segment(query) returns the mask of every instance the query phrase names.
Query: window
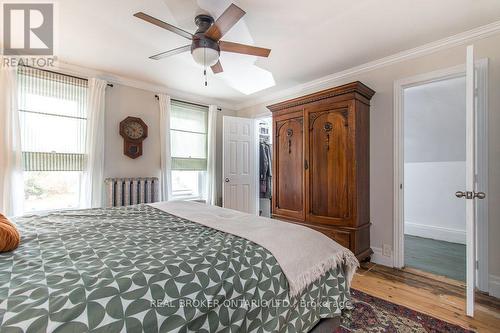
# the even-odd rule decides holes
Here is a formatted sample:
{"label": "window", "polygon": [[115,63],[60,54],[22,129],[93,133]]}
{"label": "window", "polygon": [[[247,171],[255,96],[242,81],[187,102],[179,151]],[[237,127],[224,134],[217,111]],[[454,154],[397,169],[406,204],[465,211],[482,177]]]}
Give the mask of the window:
{"label": "window", "polygon": [[207,165],[207,126],[208,108],[188,103],[173,100],[171,114],[171,129],[170,133],[171,137],[172,175],[172,197],[175,199],[200,199],[204,197]]}
{"label": "window", "polygon": [[86,161],[85,150],[87,81],[63,75],[27,67],[19,67],[18,74],[18,105],[20,116],[24,179],[24,212],[43,211],[57,209],[78,208],[80,204],[81,180]]}

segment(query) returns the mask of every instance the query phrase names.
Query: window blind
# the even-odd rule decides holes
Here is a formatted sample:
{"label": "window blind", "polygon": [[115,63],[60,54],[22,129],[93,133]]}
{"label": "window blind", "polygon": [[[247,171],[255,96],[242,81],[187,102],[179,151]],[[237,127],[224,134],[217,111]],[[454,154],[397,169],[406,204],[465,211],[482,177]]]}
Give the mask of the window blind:
{"label": "window blind", "polygon": [[18,87],[19,95],[18,106],[20,113],[20,118],[23,158],[23,171],[83,171],[86,163],[85,146],[86,124],[87,116],[86,109],[88,84],[86,80],[29,67],[19,66],[18,71]]}
{"label": "window blind", "polygon": [[185,171],[206,171],[207,167],[207,149],[208,107],[201,106],[176,100],[172,100],[171,121],[171,142],[172,170]]}

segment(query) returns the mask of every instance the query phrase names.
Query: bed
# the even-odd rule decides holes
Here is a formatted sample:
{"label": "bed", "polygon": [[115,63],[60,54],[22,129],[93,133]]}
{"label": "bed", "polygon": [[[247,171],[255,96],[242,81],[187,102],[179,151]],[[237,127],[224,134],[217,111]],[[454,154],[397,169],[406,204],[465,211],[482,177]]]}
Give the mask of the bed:
{"label": "bed", "polygon": [[[22,235],[21,245],[14,251],[0,254],[0,331],[5,332],[141,332],[310,332],[323,319],[335,319],[335,323],[349,305],[349,281],[357,264],[347,250],[342,250],[336,264],[325,268],[324,264],[313,264],[317,278],[298,288],[293,271],[297,265],[308,266],[306,250],[300,252],[300,244],[295,244],[296,250],[287,249],[291,256],[302,257],[303,263],[288,259],[276,249],[279,245],[262,246],[260,239],[255,242],[238,235],[239,231],[223,232],[224,227],[202,223],[196,219],[222,221],[236,230],[245,228],[242,223],[256,223],[255,234],[259,234],[259,224],[263,233],[270,223],[276,228],[289,224],[202,204],[182,202],[175,204],[139,205],[116,208],[64,211],[42,215],[26,216],[14,219]],[[293,230],[279,229],[286,233],[293,239]],[[276,233],[277,244],[280,238]]]}

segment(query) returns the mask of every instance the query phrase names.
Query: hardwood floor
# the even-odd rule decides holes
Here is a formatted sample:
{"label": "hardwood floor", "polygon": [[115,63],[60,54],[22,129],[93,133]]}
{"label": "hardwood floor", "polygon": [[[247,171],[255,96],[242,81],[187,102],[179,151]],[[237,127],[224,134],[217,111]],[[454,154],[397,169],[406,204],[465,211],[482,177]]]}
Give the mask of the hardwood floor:
{"label": "hardwood floor", "polygon": [[474,318],[470,318],[465,315],[465,291],[463,283],[445,278],[423,273],[411,269],[399,270],[365,262],[358,271],[353,280],[352,287],[366,293],[441,319],[478,332],[500,332],[500,300],[481,293],[476,293],[476,309]]}

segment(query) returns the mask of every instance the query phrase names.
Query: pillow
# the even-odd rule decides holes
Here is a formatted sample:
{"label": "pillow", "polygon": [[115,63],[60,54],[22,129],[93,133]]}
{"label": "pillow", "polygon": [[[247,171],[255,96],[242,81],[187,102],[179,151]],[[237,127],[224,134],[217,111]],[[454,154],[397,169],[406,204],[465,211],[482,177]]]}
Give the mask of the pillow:
{"label": "pillow", "polygon": [[17,248],[19,244],[20,240],[20,235],[16,227],[4,216],[0,213],[0,252],[6,252],[11,251]]}

